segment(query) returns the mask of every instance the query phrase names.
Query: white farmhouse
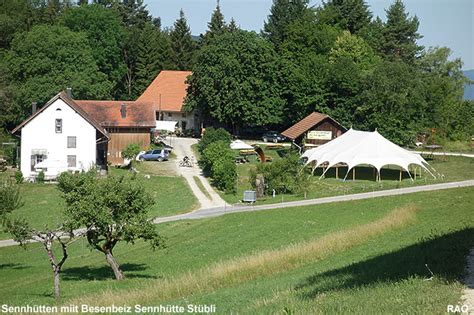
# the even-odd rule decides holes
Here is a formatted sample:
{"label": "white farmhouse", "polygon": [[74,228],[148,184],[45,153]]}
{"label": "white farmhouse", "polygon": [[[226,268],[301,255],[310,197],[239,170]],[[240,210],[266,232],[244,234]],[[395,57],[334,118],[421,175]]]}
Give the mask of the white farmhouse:
{"label": "white farmhouse", "polygon": [[13,133],[21,133],[21,163],[20,168],[25,178],[34,179],[41,169],[45,172],[46,177],[55,177],[61,172],[87,170],[96,165],[102,164],[105,160],[107,142],[109,137],[105,129],[70,98],[67,93],[63,91],[51,99],[48,103],[13,130]]}

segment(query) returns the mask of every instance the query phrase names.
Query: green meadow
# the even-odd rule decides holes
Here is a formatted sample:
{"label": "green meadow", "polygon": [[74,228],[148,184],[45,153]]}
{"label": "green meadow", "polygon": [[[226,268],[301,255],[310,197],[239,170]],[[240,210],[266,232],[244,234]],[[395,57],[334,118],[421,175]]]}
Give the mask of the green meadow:
{"label": "green meadow", "polygon": [[[215,304],[218,313],[348,313],[445,313],[447,304],[456,304],[460,299],[462,286],[460,281],[464,275],[465,257],[474,243],[474,217],[472,211],[474,188],[459,188],[446,190],[323,205],[271,210],[249,213],[231,214],[215,218],[166,223],[158,226],[167,243],[167,249],[152,251],[146,243],[119,244],[114,253],[125,271],[126,280],[119,282],[113,280],[113,275],[101,253],[90,250],[82,239],[70,245],[70,258],[65,264],[62,276],[63,303],[82,303],[104,305],[116,304],[143,305],[200,303]],[[18,247],[0,248],[0,270],[2,303],[17,305],[28,303],[53,304],[52,278],[46,255],[39,244],[29,244],[25,250]]]}

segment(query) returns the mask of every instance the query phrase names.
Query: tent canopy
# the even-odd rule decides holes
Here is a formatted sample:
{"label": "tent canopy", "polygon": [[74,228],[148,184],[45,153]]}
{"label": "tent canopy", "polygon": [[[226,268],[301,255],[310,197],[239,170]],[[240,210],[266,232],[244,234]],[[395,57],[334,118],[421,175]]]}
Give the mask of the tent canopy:
{"label": "tent canopy", "polygon": [[428,163],[418,154],[413,153],[398,146],[385,138],[376,131],[372,132],[359,131],[351,129],[337,138],[325,144],[313,149],[306,151],[301,158],[307,158],[306,164],[314,162],[314,168],[327,163],[328,169],[336,164],[343,163],[348,166],[348,171],[358,165],[364,164],[373,166],[379,172],[382,167],[389,165],[396,165],[408,172],[409,165],[416,165],[421,167],[430,173],[426,166]]}
{"label": "tent canopy", "polygon": [[242,150],[253,149],[255,148],[241,140],[234,140],[236,141],[232,141],[230,145],[230,148],[236,150]]}

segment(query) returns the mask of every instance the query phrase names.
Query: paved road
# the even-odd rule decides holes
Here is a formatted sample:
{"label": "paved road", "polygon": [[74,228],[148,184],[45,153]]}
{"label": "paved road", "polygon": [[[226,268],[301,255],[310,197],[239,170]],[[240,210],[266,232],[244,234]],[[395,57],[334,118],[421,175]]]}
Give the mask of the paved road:
{"label": "paved road", "polygon": [[[209,183],[206,177],[203,176],[201,170],[197,164],[195,163],[193,167],[178,167],[178,174],[182,175],[188,183],[193,193],[200,203],[200,209],[204,209],[216,207],[229,206],[212,187]],[[171,140],[172,142],[173,150],[177,156],[177,160],[181,161],[184,156],[189,156],[194,162],[196,160],[192,151],[191,146],[197,142],[197,139],[189,138],[182,138],[178,137]],[[206,191],[208,192],[208,196],[205,195],[197,185],[194,177],[197,177]]]}
{"label": "paved road", "polygon": [[454,188],[474,186],[474,180],[467,180],[465,181],[444,183],[395,189],[371,192],[337,196],[321,198],[288,202],[256,206],[249,205],[217,207],[208,209],[203,209],[180,215],[158,218],[154,220],[155,223],[159,223],[190,219],[198,219],[214,217],[230,213],[257,211],[273,209],[293,207],[322,204],[336,202],[348,201],[366,199],[379,197],[401,195],[419,192],[438,190]]}

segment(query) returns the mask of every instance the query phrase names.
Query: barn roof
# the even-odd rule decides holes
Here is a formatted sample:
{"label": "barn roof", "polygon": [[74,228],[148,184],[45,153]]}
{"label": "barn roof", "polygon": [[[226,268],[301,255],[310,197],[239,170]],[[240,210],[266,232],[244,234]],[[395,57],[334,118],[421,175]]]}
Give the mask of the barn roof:
{"label": "barn roof", "polygon": [[[75,100],[76,103],[86,112],[96,120],[104,127],[135,127],[154,128],[156,124],[154,108],[151,104],[147,104],[134,101],[113,101],[91,100]],[[125,117],[122,119],[122,108],[123,104],[125,111]]]}
{"label": "barn roof", "polygon": [[159,74],[136,101],[141,103],[145,103],[153,105],[156,111],[165,111],[178,112],[183,111],[184,100],[187,94],[187,89],[188,85],[186,82],[188,76],[193,73],[190,71],[178,71],[163,70]]}
{"label": "barn roof", "polygon": [[109,138],[107,131],[103,127],[95,118],[82,109],[82,107],[77,104],[77,102],[70,98],[65,91],[62,91],[49,100],[44,106],[29,117],[14,129],[13,128],[12,133],[16,133],[27,124],[51,105],[57,100],[60,99],[68,105],[82,117],[98,130],[101,134],[108,138]]}
{"label": "barn roof", "polygon": [[329,119],[339,126],[345,131],[347,129],[341,125],[335,120],[328,115],[316,112],[313,112],[289,128],[282,132],[282,135],[293,140],[299,137],[306,132],[316,125],[320,123],[325,119]]}

